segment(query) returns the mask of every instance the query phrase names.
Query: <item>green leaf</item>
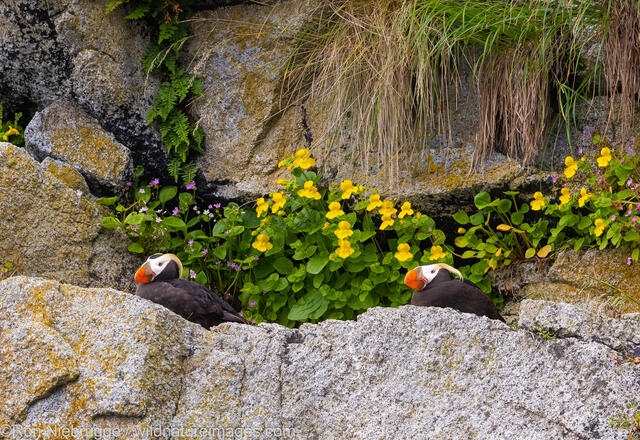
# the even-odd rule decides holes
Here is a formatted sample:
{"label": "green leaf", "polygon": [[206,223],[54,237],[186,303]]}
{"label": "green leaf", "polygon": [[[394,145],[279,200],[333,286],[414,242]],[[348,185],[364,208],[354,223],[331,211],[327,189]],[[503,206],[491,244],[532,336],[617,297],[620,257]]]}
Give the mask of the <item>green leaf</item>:
{"label": "green leaf", "polygon": [[541,258],[545,258],[551,252],[552,248],[551,246],[547,244],[537,251],[537,256]]}
{"label": "green leaf", "polygon": [[592,144],[595,145],[599,144],[601,140],[601,135],[599,134],[594,134],[592,138]]}
{"label": "green leaf", "polygon": [[632,256],[631,257],[634,262],[637,262],[640,253],[640,249],[638,248],[634,248],[632,252]]}
{"label": "green leaf", "polygon": [[525,258],[532,258],[536,253],[536,252],[535,248],[528,248],[525,253]]}
{"label": "green leaf", "polygon": [[476,257],[476,252],[472,250],[467,250],[462,254],[461,258],[465,259],[469,258],[473,258]]}
{"label": "green leaf", "polygon": [[309,259],[307,263],[306,268],[307,272],[311,274],[319,274],[329,261],[328,255],[318,255]]}
{"label": "green leaf", "polygon": [[472,225],[476,226],[482,224],[484,221],[484,217],[482,213],[479,212],[474,214],[469,218]]}
{"label": "green leaf", "polygon": [[177,193],[177,187],[175,186],[165,186],[160,190],[159,195],[159,201],[163,204],[164,204],[168,201],[174,198]]}
{"label": "green leaf", "polygon": [[110,229],[118,227],[122,225],[120,221],[117,219],[113,217],[103,217],[101,220],[101,226],[105,228]]}
{"label": "green leaf", "polygon": [[221,260],[225,259],[227,251],[227,248],[226,243],[222,245],[215,248],[214,248],[212,252],[214,256]]}
{"label": "green leaf", "polygon": [[97,199],[96,202],[100,204],[105,206],[109,206],[114,205],[118,198],[117,196],[114,197],[102,197]]}
{"label": "green leaf", "polygon": [[479,209],[481,209],[488,205],[491,201],[491,198],[488,192],[481,192],[477,194],[476,194],[474,198],[474,202],[475,206]]}
{"label": "green leaf", "polygon": [[469,223],[469,218],[466,212],[461,210],[460,210],[453,214],[454,221],[455,220],[458,224],[465,225]]}
{"label": "green leaf", "polygon": [[273,262],[273,266],[280,274],[287,275],[291,274],[294,270],[294,266],[290,259],[282,256],[278,258]]}
{"label": "green leaf", "polygon": [[137,253],[144,253],[144,248],[140,244],[136,242],[133,242],[128,245],[128,249],[130,252]]}
{"label": "green leaf", "polygon": [[517,226],[521,224],[524,220],[524,213],[520,212],[522,211],[519,211],[511,213],[511,222],[515,225]]}
{"label": "green leaf", "polygon": [[134,212],[128,214],[124,220],[125,225],[126,224],[133,225],[137,225],[141,224],[144,220],[146,216],[142,213]]}
{"label": "green leaf", "polygon": [[124,17],[127,19],[138,19],[143,18],[150,9],[151,5],[148,3],[145,3],[138,5],[133,11]]}
{"label": "green leaf", "polygon": [[322,293],[318,290],[316,290],[307,294],[299,300],[296,304],[292,306],[288,314],[288,319],[295,321],[320,318],[326,311],[328,309],[329,301],[323,297]]}
{"label": "green leaf", "polygon": [[497,208],[499,213],[505,213],[509,211],[511,209],[512,203],[509,199],[500,199],[498,203],[498,207]]}
{"label": "green leaf", "polygon": [[165,217],[162,221],[163,224],[168,227],[178,229],[186,229],[186,225],[184,221],[177,217],[172,216],[168,217]]}
{"label": "green leaf", "polygon": [[454,241],[455,245],[462,248],[467,246],[469,243],[466,237],[462,236],[457,236]]}

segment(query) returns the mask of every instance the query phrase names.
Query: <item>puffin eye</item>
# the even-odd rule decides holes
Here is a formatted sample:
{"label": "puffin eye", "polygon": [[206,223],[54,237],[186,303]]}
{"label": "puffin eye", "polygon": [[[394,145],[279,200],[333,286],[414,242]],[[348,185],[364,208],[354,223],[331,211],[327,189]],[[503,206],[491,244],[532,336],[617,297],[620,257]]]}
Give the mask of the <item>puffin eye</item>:
{"label": "puffin eye", "polygon": [[432,274],[435,273],[435,270],[432,269],[431,272]]}
{"label": "puffin eye", "polygon": [[164,262],[160,262],[158,265],[161,267],[162,265],[163,267]]}

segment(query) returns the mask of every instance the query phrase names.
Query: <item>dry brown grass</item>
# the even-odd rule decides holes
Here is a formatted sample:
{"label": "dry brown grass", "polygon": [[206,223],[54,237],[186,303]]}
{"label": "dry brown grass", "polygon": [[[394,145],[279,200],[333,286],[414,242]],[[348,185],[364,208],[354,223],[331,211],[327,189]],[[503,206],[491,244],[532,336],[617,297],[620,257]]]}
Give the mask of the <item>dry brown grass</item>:
{"label": "dry brown grass", "polygon": [[[605,56],[604,73],[609,94],[612,99],[610,99],[609,121],[616,119],[620,121],[620,132],[627,137],[630,133],[634,109],[640,95],[640,7],[636,0],[612,0],[611,20],[605,40],[604,49]],[[620,94],[619,109],[614,104],[615,100],[612,98],[618,93]]]}

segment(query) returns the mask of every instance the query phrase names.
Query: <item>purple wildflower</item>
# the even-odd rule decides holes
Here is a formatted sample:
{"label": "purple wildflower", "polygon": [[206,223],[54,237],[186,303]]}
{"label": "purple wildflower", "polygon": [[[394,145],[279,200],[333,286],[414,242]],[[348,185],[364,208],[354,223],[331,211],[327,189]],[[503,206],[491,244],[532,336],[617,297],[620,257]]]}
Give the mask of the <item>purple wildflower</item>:
{"label": "purple wildflower", "polygon": [[578,151],[579,154],[582,154],[583,153],[583,149],[581,146]]}
{"label": "purple wildflower", "polygon": [[611,144],[614,148],[617,144],[615,141],[611,143]]}
{"label": "purple wildflower", "polygon": [[203,249],[202,254],[204,256],[206,256],[208,253],[208,249],[204,248],[206,249]]}
{"label": "purple wildflower", "polygon": [[155,223],[159,223],[163,220],[159,217],[156,217],[155,221],[157,222]]}
{"label": "purple wildflower", "polygon": [[635,140],[636,140],[634,136],[631,136],[630,139],[631,142],[635,142]]}
{"label": "purple wildflower", "polygon": [[157,178],[155,178],[149,182],[149,187],[153,187],[158,185],[159,183],[159,179]]}
{"label": "purple wildflower", "polygon": [[557,180],[557,175],[554,173],[552,176],[552,182],[555,184]]}
{"label": "purple wildflower", "polygon": [[219,203],[217,203],[213,205],[214,208],[219,209],[221,206],[221,204]]}
{"label": "purple wildflower", "polygon": [[192,239],[188,241],[188,244],[191,246],[193,246],[194,240]]}
{"label": "purple wildflower", "polygon": [[254,307],[256,303],[255,301],[251,301],[249,304],[249,307]]}
{"label": "purple wildflower", "polygon": [[130,186],[128,187],[132,186],[132,182],[128,181],[126,182],[126,186]]}
{"label": "purple wildflower", "polygon": [[213,205],[209,204],[208,207],[208,209],[212,209],[213,207]]}
{"label": "purple wildflower", "polygon": [[631,265],[632,262],[631,257],[628,257],[627,260],[627,265]]}
{"label": "purple wildflower", "polygon": [[633,180],[631,177],[627,180],[626,185],[627,187],[631,186],[633,182]]}
{"label": "purple wildflower", "polygon": [[611,220],[612,222],[616,220],[616,216],[614,215],[612,215]]}
{"label": "purple wildflower", "polygon": [[258,261],[259,260],[259,256],[257,254],[254,258],[254,261]]}
{"label": "purple wildflower", "polygon": [[251,324],[255,324],[255,319],[252,319],[250,320]]}
{"label": "purple wildflower", "polygon": [[179,208],[177,207],[175,207],[172,212],[173,217],[174,216],[177,216],[179,212]]}
{"label": "purple wildflower", "polygon": [[78,197],[82,196],[83,192],[80,190],[76,190],[76,193]]}
{"label": "purple wildflower", "polygon": [[192,270],[190,268],[189,273],[189,277],[193,279],[197,278],[196,277],[196,273]]}
{"label": "purple wildflower", "polygon": [[632,222],[637,222],[637,216],[634,215],[632,218]]}
{"label": "purple wildflower", "polygon": [[241,214],[244,215],[245,215],[245,211],[242,211]]}
{"label": "purple wildflower", "polygon": [[147,211],[149,209],[145,206],[141,208],[140,208],[139,212],[142,213]]}
{"label": "purple wildflower", "polygon": [[186,185],[186,189],[189,190],[195,189],[195,182],[193,181],[191,182]]}
{"label": "purple wildflower", "polygon": [[139,191],[140,194],[144,194],[145,193],[145,189],[144,188],[140,188]]}

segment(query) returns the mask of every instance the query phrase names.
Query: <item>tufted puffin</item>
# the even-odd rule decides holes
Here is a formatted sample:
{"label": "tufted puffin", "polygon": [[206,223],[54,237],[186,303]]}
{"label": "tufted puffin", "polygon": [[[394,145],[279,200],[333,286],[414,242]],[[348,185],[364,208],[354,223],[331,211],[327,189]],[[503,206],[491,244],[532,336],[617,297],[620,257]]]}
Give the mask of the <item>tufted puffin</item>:
{"label": "tufted puffin", "polygon": [[134,279],[138,284],[136,295],[161,305],[180,315],[187,320],[198,323],[207,329],[223,322],[231,322],[246,323],[247,321],[230,305],[204,286],[198,283],[181,279],[183,268],[182,263],[176,255],[169,254],[155,254],[149,257],[145,263],[137,270]]}
{"label": "tufted puffin", "polygon": [[[415,290],[410,301],[412,305],[422,306],[449,307],[465,313],[471,313],[493,319],[504,320],[499,314],[490,298],[473,283],[464,279],[458,270],[444,263],[438,263],[414,268],[406,274],[404,283]],[[455,273],[460,279],[452,279],[450,272]]]}

